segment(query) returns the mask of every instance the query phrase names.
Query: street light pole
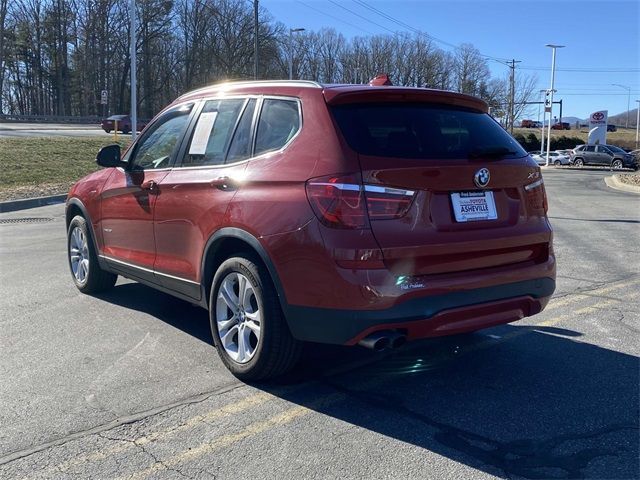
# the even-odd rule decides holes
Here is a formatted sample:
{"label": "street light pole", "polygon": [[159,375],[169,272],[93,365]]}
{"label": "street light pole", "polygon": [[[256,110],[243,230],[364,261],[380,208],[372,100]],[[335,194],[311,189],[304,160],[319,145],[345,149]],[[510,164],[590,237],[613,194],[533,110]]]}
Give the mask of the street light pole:
{"label": "street light pole", "polygon": [[137,91],[136,68],[136,15],[135,0],[130,0],[130,27],[131,31],[130,38],[130,59],[131,63],[130,67],[131,81],[131,104],[130,108],[131,124],[131,133],[132,141],[135,140],[137,132]]}
{"label": "street light pole", "polygon": [[551,130],[551,126],[553,103],[554,86],[555,76],[555,65],[556,51],[558,48],[562,48],[565,46],[550,44],[545,44],[546,47],[552,48],[552,60],[551,75],[550,98],[550,109],[549,122],[547,132],[547,141],[546,166],[549,166],[550,160],[550,155],[549,157],[550,150]]}
{"label": "street light pole", "polygon": [[258,9],[258,0],[254,0],[254,80],[258,80],[258,73],[259,65],[258,50],[259,42],[258,38],[259,32]]}
{"label": "street light pole", "polygon": [[620,87],[627,90],[628,96],[627,114],[626,119],[626,123],[625,128],[629,128],[630,107],[630,100],[631,88],[632,87],[619,84],[612,84],[610,85]]}
{"label": "street light pole", "polygon": [[[545,128],[546,113],[546,109],[543,109],[543,119],[541,127],[541,136],[540,155],[544,154],[543,153],[545,136],[544,132]],[[542,95],[542,96],[543,102],[547,91],[543,89],[539,91]]]}
{"label": "street light pole", "polygon": [[638,130],[640,123],[640,100],[636,100],[637,103],[638,101],[638,108],[636,108],[636,151],[638,148]]}
{"label": "street light pole", "polygon": [[306,30],[303,28],[290,28],[289,31],[289,80],[293,80],[293,33],[296,32],[300,32]]}

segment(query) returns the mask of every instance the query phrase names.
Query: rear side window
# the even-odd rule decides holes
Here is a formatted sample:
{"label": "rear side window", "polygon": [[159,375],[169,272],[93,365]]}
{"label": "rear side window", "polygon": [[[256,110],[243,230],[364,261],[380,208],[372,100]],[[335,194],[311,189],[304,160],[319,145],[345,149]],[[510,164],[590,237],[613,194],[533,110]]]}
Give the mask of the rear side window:
{"label": "rear side window", "polygon": [[438,159],[462,159],[485,152],[502,152],[501,158],[519,158],[527,155],[518,142],[514,139],[487,114],[448,106],[416,103],[373,103],[369,104],[350,104],[333,107],[333,114],[344,136],[351,148],[364,155],[388,157]]}
{"label": "rear side window", "polygon": [[254,155],[258,155],[268,152],[278,150],[286,145],[294,136],[300,128],[300,118],[298,102],[293,100],[271,99],[265,99],[261,110],[256,139],[256,142]]}
{"label": "rear side window", "polygon": [[183,162],[182,167],[188,167],[210,165],[220,165],[224,163],[227,150],[237,123],[239,115],[245,103],[245,99],[230,99],[228,100],[210,100],[206,102],[201,112],[194,130],[187,153]]}

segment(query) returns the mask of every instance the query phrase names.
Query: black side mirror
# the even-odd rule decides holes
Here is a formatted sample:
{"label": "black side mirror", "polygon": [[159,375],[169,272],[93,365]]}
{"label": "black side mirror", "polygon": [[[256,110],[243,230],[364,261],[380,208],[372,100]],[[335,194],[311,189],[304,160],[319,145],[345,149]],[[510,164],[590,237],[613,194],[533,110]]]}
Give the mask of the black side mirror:
{"label": "black side mirror", "polygon": [[127,164],[121,160],[121,151],[120,146],[116,144],[112,144],[101,148],[96,157],[96,162],[99,166],[106,167],[123,167]]}

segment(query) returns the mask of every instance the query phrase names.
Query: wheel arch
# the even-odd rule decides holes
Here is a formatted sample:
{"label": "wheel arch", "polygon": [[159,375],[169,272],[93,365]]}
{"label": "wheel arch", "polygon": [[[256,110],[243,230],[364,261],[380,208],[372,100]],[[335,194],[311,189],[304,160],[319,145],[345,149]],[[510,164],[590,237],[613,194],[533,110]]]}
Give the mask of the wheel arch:
{"label": "wheel arch", "polygon": [[66,205],[65,218],[66,230],[68,231],[69,226],[73,218],[78,215],[82,216],[85,220],[89,231],[94,250],[99,259],[99,263],[102,265],[100,261],[99,252],[97,241],[91,218],[85,206],[79,198],[73,197],[68,199]]}
{"label": "wheel arch", "polygon": [[203,304],[208,307],[212,278],[220,264],[232,255],[247,251],[255,253],[269,273],[272,282],[274,286],[282,309],[286,316],[287,303],[279,276],[273,262],[265,249],[257,238],[245,230],[233,227],[225,227],[215,232],[209,239],[205,247],[201,265],[201,281],[203,292]]}

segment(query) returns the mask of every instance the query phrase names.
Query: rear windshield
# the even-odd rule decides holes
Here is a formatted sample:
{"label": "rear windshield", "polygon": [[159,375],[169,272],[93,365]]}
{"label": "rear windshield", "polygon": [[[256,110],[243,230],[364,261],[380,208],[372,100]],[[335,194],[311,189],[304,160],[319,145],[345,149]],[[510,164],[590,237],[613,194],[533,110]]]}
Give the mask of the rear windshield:
{"label": "rear windshield", "polygon": [[447,158],[458,159],[481,156],[483,152],[498,152],[500,158],[519,158],[527,155],[523,148],[496,122],[487,114],[449,106],[415,103],[368,103],[339,105],[332,108],[333,114],[348,144],[357,152],[365,155],[389,157],[437,159]]}

